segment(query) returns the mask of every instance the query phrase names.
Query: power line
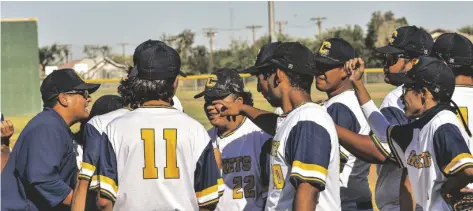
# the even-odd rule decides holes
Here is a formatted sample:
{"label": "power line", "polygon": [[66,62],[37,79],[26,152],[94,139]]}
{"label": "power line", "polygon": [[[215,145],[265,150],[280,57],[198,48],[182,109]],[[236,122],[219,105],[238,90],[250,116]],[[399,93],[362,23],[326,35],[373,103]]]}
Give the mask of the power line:
{"label": "power line", "polygon": [[323,21],[327,19],[326,17],[314,17],[309,19],[311,20],[309,21],[314,21],[316,23],[318,30],[318,34],[316,32],[316,36],[319,35],[320,36],[322,31],[322,27],[321,25]]}
{"label": "power line", "polygon": [[129,45],[129,43],[124,42],[120,43],[116,43],[122,47],[122,56],[125,57],[125,46]]}
{"label": "power line", "polygon": [[210,57],[210,68],[212,71],[214,63],[213,62],[213,44],[214,38],[217,33],[216,29],[214,28],[205,28],[203,29],[205,36],[209,39]]}
{"label": "power line", "polygon": [[246,28],[251,30],[252,31],[253,45],[256,41],[256,30],[262,28],[262,26],[260,25],[249,25],[251,26],[246,26]]}
{"label": "power line", "polygon": [[279,34],[283,34],[283,25],[287,25],[288,23],[288,21],[277,21],[275,22],[278,26],[278,30]]}

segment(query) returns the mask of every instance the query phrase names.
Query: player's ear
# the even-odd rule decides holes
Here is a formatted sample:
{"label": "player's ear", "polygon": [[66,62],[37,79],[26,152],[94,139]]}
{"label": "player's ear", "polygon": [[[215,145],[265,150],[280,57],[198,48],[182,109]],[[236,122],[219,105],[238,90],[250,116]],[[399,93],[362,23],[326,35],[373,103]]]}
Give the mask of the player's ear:
{"label": "player's ear", "polygon": [[62,93],[60,94],[59,94],[57,98],[58,104],[59,104],[63,107],[67,107],[68,105],[69,104],[67,95],[63,93]]}
{"label": "player's ear", "polygon": [[284,71],[278,68],[277,67],[276,74],[275,80],[276,80],[278,84],[282,82],[286,82],[288,79],[288,78]]}
{"label": "player's ear", "polygon": [[237,97],[234,101],[239,104],[244,104],[244,100],[243,97],[239,96],[240,97]]}

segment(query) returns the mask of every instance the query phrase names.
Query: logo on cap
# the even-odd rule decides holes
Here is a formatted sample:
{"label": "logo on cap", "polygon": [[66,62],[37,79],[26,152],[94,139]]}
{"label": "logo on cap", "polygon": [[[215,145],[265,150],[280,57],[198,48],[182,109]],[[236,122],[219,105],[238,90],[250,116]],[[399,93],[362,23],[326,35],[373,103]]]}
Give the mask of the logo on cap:
{"label": "logo on cap", "polygon": [[398,32],[396,31],[394,31],[390,39],[389,38],[389,43],[392,44],[397,37],[398,36]]}
{"label": "logo on cap", "polygon": [[327,41],[324,41],[322,45],[319,50],[319,53],[323,55],[328,55],[331,48],[331,43]]}
{"label": "logo on cap", "polygon": [[215,86],[218,80],[217,81],[217,76],[215,75],[211,75],[208,79],[206,83],[205,88],[211,88]]}
{"label": "logo on cap", "polygon": [[418,58],[414,58],[413,60],[412,58],[413,65],[417,65],[419,63],[419,59]]}

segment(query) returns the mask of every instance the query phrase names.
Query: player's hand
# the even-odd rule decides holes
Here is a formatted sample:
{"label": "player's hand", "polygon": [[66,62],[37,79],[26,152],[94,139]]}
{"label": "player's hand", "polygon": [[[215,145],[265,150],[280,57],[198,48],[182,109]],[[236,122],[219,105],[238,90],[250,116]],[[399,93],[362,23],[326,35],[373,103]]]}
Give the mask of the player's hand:
{"label": "player's hand", "polygon": [[220,116],[235,116],[240,114],[241,112],[241,110],[242,104],[240,104],[233,102],[228,102],[221,100],[217,100],[212,102],[213,105],[220,104],[223,106],[220,113]]}
{"label": "player's hand", "polygon": [[14,133],[14,127],[11,121],[10,120],[6,120],[1,122],[1,138],[10,138]]}
{"label": "player's hand", "polygon": [[348,71],[349,76],[349,80],[353,82],[356,82],[361,80],[364,73],[365,65],[364,61],[360,58],[353,58],[355,59],[351,59],[345,63],[344,67],[346,71]]}

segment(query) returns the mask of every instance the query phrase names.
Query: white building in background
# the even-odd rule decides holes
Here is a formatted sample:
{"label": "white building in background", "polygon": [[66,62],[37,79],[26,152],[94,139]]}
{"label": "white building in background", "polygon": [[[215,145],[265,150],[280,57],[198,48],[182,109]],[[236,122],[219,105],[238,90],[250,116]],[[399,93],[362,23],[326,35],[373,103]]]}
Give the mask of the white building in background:
{"label": "white building in background", "polygon": [[101,57],[94,58],[88,58],[76,60],[71,61],[65,64],[59,66],[58,69],[71,68],[81,75],[84,80],[95,79],[117,78],[121,78],[126,77],[128,69],[129,68],[125,65],[117,63],[110,59]]}

